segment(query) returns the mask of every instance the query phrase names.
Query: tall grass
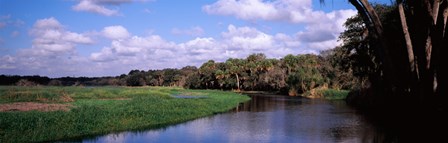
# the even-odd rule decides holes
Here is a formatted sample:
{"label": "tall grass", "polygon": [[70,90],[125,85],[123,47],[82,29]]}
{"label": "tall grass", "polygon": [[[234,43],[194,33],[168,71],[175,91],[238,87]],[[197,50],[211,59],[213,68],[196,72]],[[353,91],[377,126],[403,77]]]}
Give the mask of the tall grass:
{"label": "tall grass", "polygon": [[303,94],[304,97],[321,98],[327,99],[330,100],[342,100],[347,98],[349,91],[347,90],[341,90],[333,89],[323,88],[321,89],[315,89],[307,92]]}
{"label": "tall grass", "polygon": [[[70,111],[62,111],[44,112],[36,111],[20,112],[16,111],[12,112],[0,112],[0,142],[34,142],[51,141],[99,134],[103,134],[127,130],[145,129],[163,126],[182,122],[193,119],[227,111],[235,107],[238,103],[249,100],[249,97],[229,92],[216,91],[212,90],[187,90],[179,88],[151,87],[141,87],[137,88],[121,87],[0,87],[0,104],[5,104],[15,102],[55,102],[72,105]],[[184,94],[203,96],[207,98],[189,99],[174,98],[170,95]],[[62,102],[58,100],[61,96],[68,96],[75,101],[70,102]]]}

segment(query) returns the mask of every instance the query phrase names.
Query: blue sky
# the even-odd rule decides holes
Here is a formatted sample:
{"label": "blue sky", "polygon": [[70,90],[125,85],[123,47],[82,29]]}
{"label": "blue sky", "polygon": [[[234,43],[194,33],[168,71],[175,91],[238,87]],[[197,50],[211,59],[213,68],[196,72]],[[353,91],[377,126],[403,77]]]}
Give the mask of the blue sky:
{"label": "blue sky", "polygon": [[[0,0],[0,74],[17,75],[42,75],[51,77],[72,76],[113,76],[126,73],[133,69],[146,70],[150,69],[179,68],[189,65],[198,66],[210,59],[217,61],[224,61],[228,58],[243,58],[252,53],[264,53],[270,58],[279,58],[289,54],[317,53],[322,50],[331,49],[338,45],[337,37],[344,29],[341,24],[348,18],[357,13],[347,1],[327,1],[325,5],[320,4],[317,0],[232,0],[136,0],[41,0],[37,1],[21,0]],[[383,2],[379,0],[371,2]]]}

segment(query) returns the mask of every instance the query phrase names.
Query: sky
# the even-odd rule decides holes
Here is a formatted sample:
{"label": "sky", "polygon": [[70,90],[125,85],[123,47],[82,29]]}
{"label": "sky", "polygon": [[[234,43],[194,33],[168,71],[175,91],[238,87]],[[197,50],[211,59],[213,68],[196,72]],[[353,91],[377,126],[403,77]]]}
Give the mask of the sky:
{"label": "sky", "polygon": [[[318,0],[37,0],[0,0],[0,74],[13,75],[38,75],[51,77],[80,76],[92,77],[105,76],[114,76],[125,74],[134,69],[142,70],[172,68],[181,68],[189,65],[200,67],[202,63],[211,60],[222,62],[230,58],[244,58],[253,53],[263,53],[269,58],[281,58],[288,54],[296,55],[310,53],[317,54],[321,51],[333,48],[339,45],[338,36],[344,29],[343,24],[347,18],[354,16],[357,12],[353,6],[346,1],[334,0],[327,0],[325,4],[321,4]],[[387,0],[372,0],[381,3]]]}

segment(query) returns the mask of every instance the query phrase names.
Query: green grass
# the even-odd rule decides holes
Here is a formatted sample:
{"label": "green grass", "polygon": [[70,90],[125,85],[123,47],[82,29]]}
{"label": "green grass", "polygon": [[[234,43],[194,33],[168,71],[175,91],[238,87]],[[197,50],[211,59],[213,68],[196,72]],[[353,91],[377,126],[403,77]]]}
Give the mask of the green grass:
{"label": "green grass", "polygon": [[329,100],[341,100],[346,99],[347,95],[348,97],[349,90],[344,90],[330,89],[324,88],[326,89],[316,89],[311,93],[310,91],[305,93],[304,94],[305,97],[312,96],[322,98]]}
{"label": "green grass", "polygon": [[[16,102],[34,102],[49,103],[72,104],[71,111],[57,111],[47,112],[33,111],[21,112],[17,111],[9,112],[0,112],[0,142],[35,142],[50,141],[94,135],[104,134],[128,130],[135,130],[161,127],[172,124],[180,123],[197,118],[227,111],[235,107],[238,103],[249,100],[249,97],[230,92],[226,92],[211,90],[187,90],[179,88],[153,87],[137,87],[133,88],[127,87],[19,87],[12,86],[8,87],[0,87],[0,104],[4,104]],[[183,94],[191,96],[205,96],[206,98],[189,99],[173,98],[171,95]],[[74,100],[70,102],[65,100],[67,96]]]}
{"label": "green grass", "polygon": [[346,98],[349,92],[348,90],[343,90],[329,89],[325,89],[323,90],[319,90],[317,91],[321,93],[319,94],[322,94],[325,99],[332,100],[341,100]]}

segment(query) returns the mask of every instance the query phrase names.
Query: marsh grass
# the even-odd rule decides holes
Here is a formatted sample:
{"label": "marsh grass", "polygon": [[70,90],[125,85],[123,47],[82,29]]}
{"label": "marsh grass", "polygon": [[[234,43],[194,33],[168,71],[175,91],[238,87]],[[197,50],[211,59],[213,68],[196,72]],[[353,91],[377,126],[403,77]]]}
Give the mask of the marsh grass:
{"label": "marsh grass", "polygon": [[[19,102],[35,102],[72,104],[71,109],[67,111],[42,112],[38,111],[18,112],[0,112],[0,142],[34,142],[51,141],[103,134],[128,130],[138,130],[164,126],[182,122],[230,110],[236,106],[241,102],[249,100],[249,97],[240,95],[235,93],[210,90],[187,90],[180,88],[154,87],[140,87],[136,88],[124,87],[0,87],[0,104]],[[188,99],[174,98],[170,95],[177,95],[184,94],[194,96],[205,96],[208,98],[192,99]],[[61,97],[69,97],[74,100],[70,102],[60,101]],[[44,101],[41,99],[49,99]]]}
{"label": "marsh grass", "polygon": [[346,99],[347,95],[348,97],[349,90],[343,90],[333,89],[325,88],[321,88],[319,89],[314,89],[310,91],[304,93],[302,96],[306,97],[317,98],[322,98],[330,100],[341,100]]}

